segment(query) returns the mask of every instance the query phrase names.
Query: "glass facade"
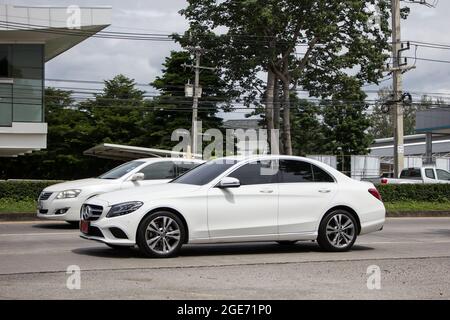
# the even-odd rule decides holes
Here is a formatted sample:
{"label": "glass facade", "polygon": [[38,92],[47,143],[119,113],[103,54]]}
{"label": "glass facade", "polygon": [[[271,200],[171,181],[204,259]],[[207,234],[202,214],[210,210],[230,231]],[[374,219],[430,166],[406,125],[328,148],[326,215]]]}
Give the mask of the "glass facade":
{"label": "glass facade", "polygon": [[0,44],[0,126],[11,126],[13,122],[44,122],[43,103],[44,69],[44,45],[36,44]]}

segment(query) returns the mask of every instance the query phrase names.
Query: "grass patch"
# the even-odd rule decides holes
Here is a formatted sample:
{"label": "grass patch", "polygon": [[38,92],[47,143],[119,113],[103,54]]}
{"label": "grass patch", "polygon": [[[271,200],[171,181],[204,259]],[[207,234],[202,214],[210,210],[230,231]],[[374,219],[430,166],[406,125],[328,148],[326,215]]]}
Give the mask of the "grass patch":
{"label": "grass patch", "polygon": [[0,213],[27,213],[36,212],[37,209],[36,200],[33,199],[17,200],[6,198],[0,198]]}
{"label": "grass patch", "polygon": [[406,212],[427,211],[450,211],[450,201],[435,202],[419,201],[400,201],[396,202],[385,202],[385,206],[388,212]]}

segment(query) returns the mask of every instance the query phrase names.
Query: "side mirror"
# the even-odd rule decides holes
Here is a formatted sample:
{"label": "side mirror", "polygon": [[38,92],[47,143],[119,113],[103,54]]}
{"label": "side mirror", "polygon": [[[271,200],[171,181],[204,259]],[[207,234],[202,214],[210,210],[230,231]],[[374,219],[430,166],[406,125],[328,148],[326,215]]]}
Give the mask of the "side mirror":
{"label": "side mirror", "polygon": [[222,179],[217,185],[218,188],[236,188],[240,187],[240,182],[238,179],[231,177],[226,177]]}
{"label": "side mirror", "polygon": [[137,173],[136,173],[131,176],[130,181],[136,182],[134,181],[140,181],[144,180],[145,176],[144,173],[139,173],[141,172]]}

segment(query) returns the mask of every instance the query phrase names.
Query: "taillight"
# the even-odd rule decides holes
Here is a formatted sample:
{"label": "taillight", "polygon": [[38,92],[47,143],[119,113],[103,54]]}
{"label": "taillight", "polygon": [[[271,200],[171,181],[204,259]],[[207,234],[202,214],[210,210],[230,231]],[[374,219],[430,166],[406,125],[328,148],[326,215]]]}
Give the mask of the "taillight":
{"label": "taillight", "polygon": [[381,195],[377,189],[375,188],[371,188],[367,191],[371,194],[376,198],[381,201],[382,201],[382,199]]}
{"label": "taillight", "polygon": [[381,180],[381,184],[387,184],[388,183],[388,179],[386,178],[382,178]]}

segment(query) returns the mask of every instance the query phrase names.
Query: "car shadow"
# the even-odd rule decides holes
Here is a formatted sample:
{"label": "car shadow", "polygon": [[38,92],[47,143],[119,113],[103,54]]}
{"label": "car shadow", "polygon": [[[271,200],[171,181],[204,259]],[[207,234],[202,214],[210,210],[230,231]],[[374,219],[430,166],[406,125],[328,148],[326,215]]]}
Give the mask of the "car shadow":
{"label": "car shadow", "polygon": [[44,229],[61,230],[74,230],[78,229],[78,226],[69,224],[64,222],[60,222],[62,223],[41,223],[32,225],[32,228]]}
{"label": "car shadow", "polygon": [[[184,246],[181,250],[179,256],[182,257],[220,256],[232,255],[273,254],[322,252],[325,254],[330,254],[320,248],[316,243],[310,242],[300,242],[290,245],[280,245],[276,243],[268,242],[263,243],[247,243],[225,244],[210,244],[188,245]],[[146,257],[136,248],[124,249],[114,249],[108,248],[105,244],[105,247],[76,248],[72,250],[73,253],[81,255],[110,258],[142,258]],[[351,251],[360,251],[373,250],[373,248],[359,245],[355,245]]]}

